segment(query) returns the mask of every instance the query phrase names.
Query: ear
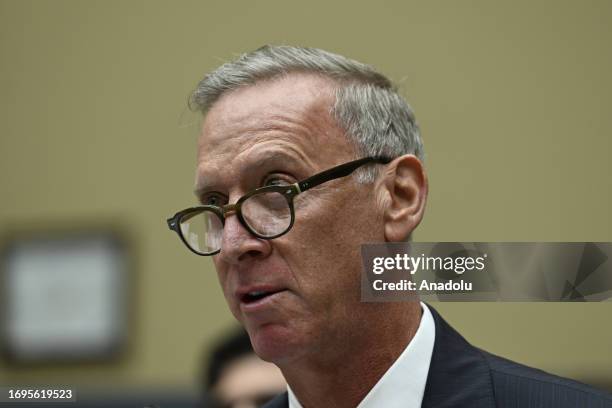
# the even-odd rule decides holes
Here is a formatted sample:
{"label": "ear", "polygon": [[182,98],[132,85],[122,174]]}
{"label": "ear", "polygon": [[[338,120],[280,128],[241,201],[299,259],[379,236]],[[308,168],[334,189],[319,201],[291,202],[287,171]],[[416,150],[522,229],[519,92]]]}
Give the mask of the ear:
{"label": "ear", "polygon": [[428,181],[422,164],[418,158],[413,155],[404,155],[389,163],[381,181],[380,187],[385,195],[383,213],[384,233],[386,242],[397,242],[406,240],[414,229],[418,226],[423,216],[428,192]]}

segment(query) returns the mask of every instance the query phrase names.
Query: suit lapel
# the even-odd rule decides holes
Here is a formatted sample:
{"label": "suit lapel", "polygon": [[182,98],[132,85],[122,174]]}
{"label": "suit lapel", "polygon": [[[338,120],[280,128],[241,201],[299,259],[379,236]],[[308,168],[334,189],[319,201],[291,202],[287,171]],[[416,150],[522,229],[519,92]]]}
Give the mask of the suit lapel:
{"label": "suit lapel", "polygon": [[427,305],[432,313],[435,323],[435,342],[423,400],[421,408],[442,408],[446,407],[461,408],[488,408],[495,407],[495,403],[489,367],[480,351],[471,345],[449,325],[442,318],[431,306]]}

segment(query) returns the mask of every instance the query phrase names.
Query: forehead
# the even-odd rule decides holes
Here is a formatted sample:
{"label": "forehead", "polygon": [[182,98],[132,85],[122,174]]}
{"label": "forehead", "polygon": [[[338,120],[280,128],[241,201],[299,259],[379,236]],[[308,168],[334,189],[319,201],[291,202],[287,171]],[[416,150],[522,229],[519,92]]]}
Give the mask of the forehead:
{"label": "forehead", "polygon": [[230,167],[252,159],[264,159],[267,154],[282,153],[315,168],[319,165],[336,164],[345,156],[352,157],[353,149],[331,115],[331,110],[335,100],[333,84],[330,80],[307,74],[293,74],[282,78],[259,83],[232,91],[222,96],[213,106],[207,114],[203,122],[201,134],[198,141],[198,179],[206,178],[210,173],[222,170],[227,173]]}

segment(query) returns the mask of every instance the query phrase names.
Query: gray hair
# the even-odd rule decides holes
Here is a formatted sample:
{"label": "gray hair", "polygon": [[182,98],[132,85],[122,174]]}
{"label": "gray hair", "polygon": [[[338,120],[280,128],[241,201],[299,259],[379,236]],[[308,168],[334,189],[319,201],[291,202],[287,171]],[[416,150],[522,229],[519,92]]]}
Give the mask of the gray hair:
{"label": "gray hair", "polygon": [[[287,46],[266,46],[242,55],[234,61],[226,63],[204,77],[193,92],[189,100],[189,107],[194,111],[201,111],[204,115],[224,93],[265,80],[269,80],[299,72],[318,74],[331,79],[339,85],[335,90],[335,103],[330,113],[362,156],[383,156],[394,158],[406,154],[413,154],[423,161],[424,153],[418,126],[411,108],[390,80],[370,66],[348,58],[319,49]],[[357,177],[360,182],[372,182],[378,173],[379,166],[367,166],[358,170]]]}

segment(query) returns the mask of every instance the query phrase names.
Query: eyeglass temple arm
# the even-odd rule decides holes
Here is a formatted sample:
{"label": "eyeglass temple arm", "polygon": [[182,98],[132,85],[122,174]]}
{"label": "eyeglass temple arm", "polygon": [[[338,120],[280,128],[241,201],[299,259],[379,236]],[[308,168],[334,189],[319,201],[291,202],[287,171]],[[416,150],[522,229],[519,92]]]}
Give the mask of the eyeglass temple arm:
{"label": "eyeglass temple arm", "polygon": [[350,175],[353,172],[358,168],[366,163],[373,162],[385,164],[389,163],[392,159],[385,157],[368,157],[337,166],[310,177],[298,183],[297,183],[301,193],[302,192],[328,181]]}

